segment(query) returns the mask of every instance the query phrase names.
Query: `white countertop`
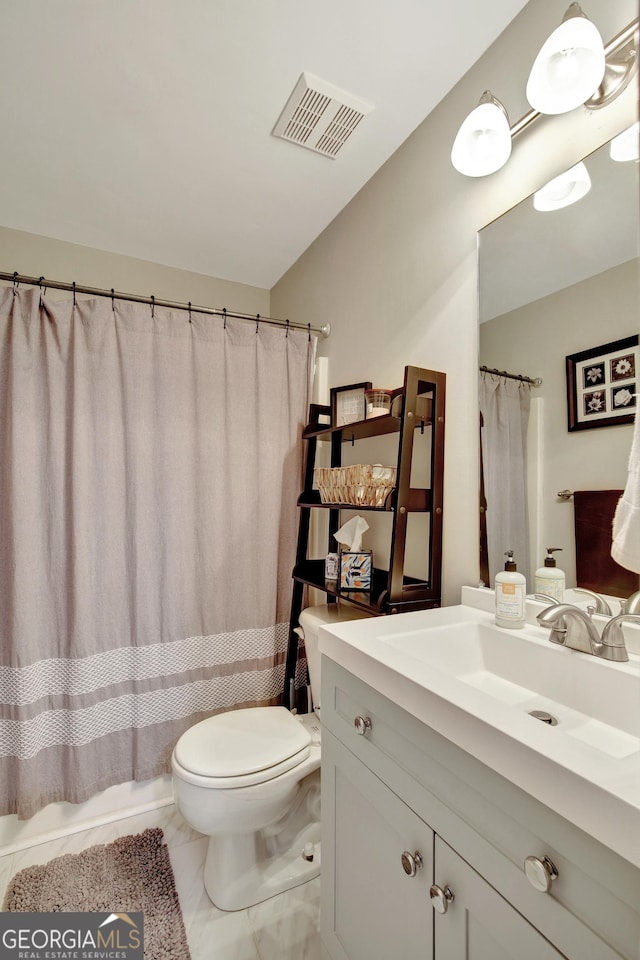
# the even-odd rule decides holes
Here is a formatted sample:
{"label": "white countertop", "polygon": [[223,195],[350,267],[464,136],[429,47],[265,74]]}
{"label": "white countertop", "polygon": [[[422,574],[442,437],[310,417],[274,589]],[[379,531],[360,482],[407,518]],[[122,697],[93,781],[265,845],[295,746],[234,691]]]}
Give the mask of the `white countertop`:
{"label": "white countertop", "polygon": [[[640,741],[628,736],[628,749],[609,751],[564,734],[561,727],[550,727],[460,680],[447,671],[406,653],[390,639],[419,631],[428,644],[429,632],[453,624],[494,623],[492,592],[463,587],[464,605],[336,624],[320,629],[320,652],[439,733],[635,865],[640,868]],[[605,664],[609,689],[617,677],[640,678],[640,655],[631,652],[629,664]],[[590,656],[551,645],[561,656],[582,658]],[[638,715],[631,718],[629,729],[640,731],[640,696],[637,701]],[[545,604],[532,604],[527,619],[535,625],[535,615]],[[531,636],[542,629],[537,625],[525,628]],[[507,631],[517,644],[519,630]],[[638,649],[633,639],[628,649]]]}

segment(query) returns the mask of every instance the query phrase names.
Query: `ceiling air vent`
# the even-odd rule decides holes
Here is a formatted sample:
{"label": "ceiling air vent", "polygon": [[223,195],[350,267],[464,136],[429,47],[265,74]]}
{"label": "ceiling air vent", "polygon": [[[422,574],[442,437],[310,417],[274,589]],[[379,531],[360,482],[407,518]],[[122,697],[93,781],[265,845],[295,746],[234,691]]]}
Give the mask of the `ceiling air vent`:
{"label": "ceiling air vent", "polygon": [[309,73],[302,73],[272,132],[276,136],[332,158],[336,156],[363,118],[374,107],[360,99]]}

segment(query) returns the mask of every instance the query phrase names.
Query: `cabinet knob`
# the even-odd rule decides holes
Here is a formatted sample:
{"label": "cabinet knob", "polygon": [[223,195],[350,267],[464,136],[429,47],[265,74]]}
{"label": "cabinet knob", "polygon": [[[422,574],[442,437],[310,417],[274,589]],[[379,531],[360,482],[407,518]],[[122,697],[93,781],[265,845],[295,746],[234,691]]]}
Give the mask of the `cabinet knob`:
{"label": "cabinet knob", "polygon": [[364,717],[359,715],[354,718],[354,724],[357,734],[363,736],[372,728],[372,724],[369,717]]}
{"label": "cabinet knob", "polygon": [[406,875],[410,877],[414,877],[419,869],[423,866],[423,859],[421,854],[416,850],[412,855],[409,851],[404,851],[401,856],[401,861],[403,869]]}
{"label": "cabinet knob", "polygon": [[552,883],[558,876],[558,872],[552,861],[546,856],[540,858],[529,856],[524,860],[524,868],[526,876],[533,887],[540,892],[546,893],[550,890]]}
{"label": "cabinet knob", "polygon": [[430,888],[429,894],[432,905],[436,912],[442,914],[446,913],[450,904],[454,901],[455,897],[453,892],[447,884],[444,888],[434,884]]}

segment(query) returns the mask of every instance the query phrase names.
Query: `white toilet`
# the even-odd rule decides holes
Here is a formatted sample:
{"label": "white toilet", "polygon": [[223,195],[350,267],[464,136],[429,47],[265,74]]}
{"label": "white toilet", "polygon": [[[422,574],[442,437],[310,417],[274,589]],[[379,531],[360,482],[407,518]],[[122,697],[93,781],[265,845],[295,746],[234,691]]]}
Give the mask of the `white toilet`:
{"label": "white toilet", "polygon": [[[295,716],[283,707],[257,707],[225,712],[195,724],[179,738],[171,757],[175,801],[185,820],[196,830],[210,837],[204,871],[204,884],[211,901],[223,910],[241,910],[315,877],[320,873],[320,726],[318,713]],[[299,634],[304,638],[314,707],[318,709],[320,692],[318,632],[322,624],[366,617],[366,613],[345,603],[310,607],[301,612]]]}

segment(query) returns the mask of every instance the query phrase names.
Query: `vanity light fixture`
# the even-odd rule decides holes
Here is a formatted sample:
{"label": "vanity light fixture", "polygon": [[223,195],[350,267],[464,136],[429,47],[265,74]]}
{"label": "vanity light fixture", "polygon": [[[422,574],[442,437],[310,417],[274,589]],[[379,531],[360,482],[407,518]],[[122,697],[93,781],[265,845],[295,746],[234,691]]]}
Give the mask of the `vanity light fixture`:
{"label": "vanity light fixture", "polygon": [[459,130],[454,142],[451,153],[451,161],[455,169],[466,176],[481,177],[495,172],[507,162],[511,153],[512,144],[510,127],[506,111],[502,103],[488,90],[483,93],[478,105],[466,118]]}
{"label": "vanity light fixture", "polygon": [[581,161],[573,167],[554,178],[534,194],[533,203],[535,210],[542,212],[548,212],[560,209],[576,202],[586,195],[591,187],[591,180],[585,164]]}
{"label": "vanity light fixture", "polygon": [[584,14],[578,3],[571,3],[562,22],[546,41],[536,59],[527,84],[527,97],[533,108],[510,127],[505,108],[492,93],[486,90],[478,105],[467,117],[456,135],[450,159],[456,170],[467,176],[480,177],[496,172],[508,161],[511,151],[511,142],[542,114],[559,114],[583,105],[590,110],[596,110],[609,104],[619,96],[636,74],[638,66],[638,19],[631,22],[603,48],[598,30]]}
{"label": "vanity light fixture", "polygon": [[527,100],[534,109],[543,114],[562,114],[579,107],[597,91],[605,75],[605,54],[603,41],[593,22],[586,17],[579,4],[574,2],[569,7],[561,23],[546,40],[537,56],[530,73],[526,88]]}
{"label": "vanity light fixture", "polygon": [[640,145],[639,140],[640,122],[637,122],[617,136],[611,141],[609,150],[611,159],[620,162],[637,161],[640,156]]}

